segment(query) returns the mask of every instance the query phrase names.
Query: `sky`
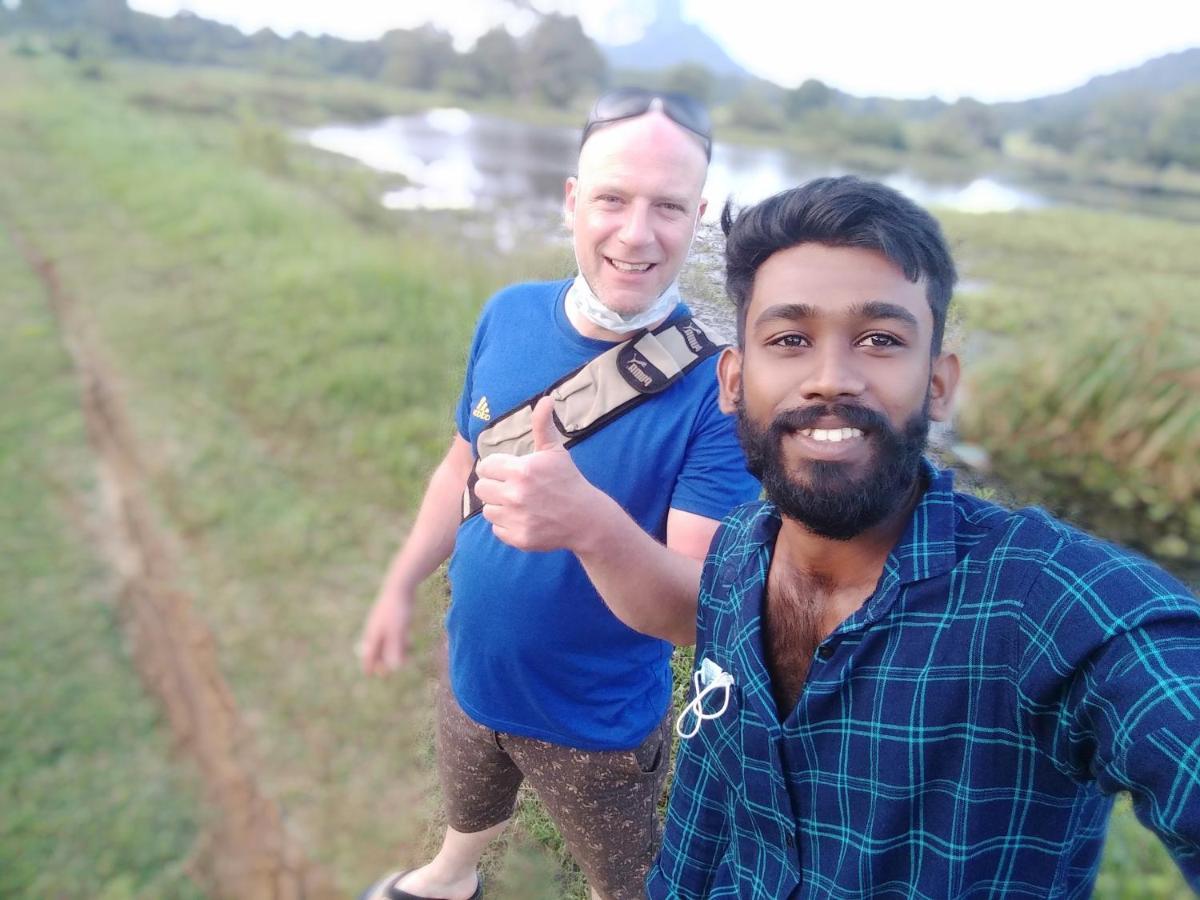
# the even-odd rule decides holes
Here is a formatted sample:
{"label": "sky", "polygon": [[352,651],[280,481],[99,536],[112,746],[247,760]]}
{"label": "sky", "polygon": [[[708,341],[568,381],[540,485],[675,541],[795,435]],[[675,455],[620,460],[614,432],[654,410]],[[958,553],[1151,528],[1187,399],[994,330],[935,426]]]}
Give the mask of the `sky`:
{"label": "sky", "polygon": [[[1200,3],[1195,0],[1143,0],[1108,3],[1095,0],[1008,0],[986,4],[949,0],[862,0],[856,3],[762,0],[682,0],[682,17],[703,27],[736,61],[755,74],[790,88],[811,77],[855,95],[956,98],[967,95],[986,102],[1023,99],[1069,90],[1097,75],[1132,67],[1156,56],[1200,46]],[[285,35],[299,30],[362,39],[377,37],[389,28],[411,28],[429,21],[451,32],[460,51],[469,48],[480,33],[501,24],[520,34],[535,20],[528,8],[577,14],[592,38],[617,43],[637,39],[653,5],[641,0],[340,0],[336,4],[291,0],[129,0],[132,8],[167,16],[182,8],[252,31],[268,26]]]}

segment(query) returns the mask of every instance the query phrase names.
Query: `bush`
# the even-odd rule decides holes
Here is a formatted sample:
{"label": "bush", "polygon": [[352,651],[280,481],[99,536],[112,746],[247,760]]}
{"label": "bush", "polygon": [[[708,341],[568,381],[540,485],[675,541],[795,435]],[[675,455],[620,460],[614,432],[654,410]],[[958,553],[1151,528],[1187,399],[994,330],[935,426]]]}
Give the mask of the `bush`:
{"label": "bush", "polygon": [[26,36],[22,35],[12,48],[13,55],[20,57],[34,57],[39,55],[39,51],[30,41]]}
{"label": "bush", "polygon": [[290,151],[288,140],[281,130],[273,126],[265,124],[248,114],[243,114],[237,132],[237,145],[242,158],[253,165],[273,175],[285,175],[291,170]]}

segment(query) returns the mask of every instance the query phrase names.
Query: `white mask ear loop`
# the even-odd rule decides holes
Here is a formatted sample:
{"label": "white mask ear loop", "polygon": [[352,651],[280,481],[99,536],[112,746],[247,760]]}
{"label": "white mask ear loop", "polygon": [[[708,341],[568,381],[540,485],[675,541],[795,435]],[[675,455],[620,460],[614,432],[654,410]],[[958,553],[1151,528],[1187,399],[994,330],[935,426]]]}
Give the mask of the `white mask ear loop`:
{"label": "white mask ear loop", "polygon": [[[681,739],[690,739],[697,734],[703,721],[719,718],[726,712],[729,704],[733,678],[728,673],[721,671],[705,687],[701,687],[702,672],[698,670],[693,673],[693,683],[696,695],[680,714],[675,723],[675,730]],[[703,699],[718,689],[724,689],[724,696],[719,710],[707,714],[703,708]],[[685,733],[683,726],[684,720],[690,711],[695,717],[694,727]]]}

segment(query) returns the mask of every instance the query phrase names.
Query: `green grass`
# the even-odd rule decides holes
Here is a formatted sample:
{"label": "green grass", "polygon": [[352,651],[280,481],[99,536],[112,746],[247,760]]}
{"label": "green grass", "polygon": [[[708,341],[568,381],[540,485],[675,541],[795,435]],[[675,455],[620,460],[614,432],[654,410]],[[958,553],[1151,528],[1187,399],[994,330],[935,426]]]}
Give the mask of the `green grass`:
{"label": "green grass", "polygon": [[1118,799],[1111,818],[1109,834],[1102,866],[1093,896],[1098,900],[1186,900],[1196,895],[1186,886],[1166,851],[1156,837],[1137,821],[1128,797],[1123,796]]}
{"label": "green grass", "polygon": [[[393,863],[416,863],[437,833],[428,694],[445,589],[431,583],[420,616],[414,669],[386,682],[367,682],[357,673],[351,648],[387,559],[451,434],[451,412],[476,311],[500,283],[559,271],[553,251],[500,259],[458,235],[454,217],[386,215],[377,210],[374,177],[288,143],[284,130],[297,121],[318,121],[337,104],[368,103],[374,88],[265,79],[244,73],[111,65],[97,82],[55,58],[18,59],[0,49],[0,221],[23,230],[57,261],[65,287],[78,298],[115,368],[151,473],[152,498],[182,560],[184,584],[217,637],[220,662],[249,727],[262,783],[302,842],[348,895]],[[37,506],[42,514],[5,525],[5,630],[22,653],[4,654],[6,711],[41,703],[39,714],[8,723],[2,782],[22,785],[22,822],[56,823],[74,815],[94,829],[91,840],[60,845],[27,826],[1,842],[29,897],[53,892],[28,887],[56,853],[73,858],[75,878],[99,871],[115,895],[186,896],[180,865],[200,817],[186,782],[165,760],[166,739],[136,685],[108,606],[103,570],[54,506],[54,496],[89,495],[87,456],[66,365],[44,307],[25,298],[29,310],[12,319],[0,365],[28,399],[5,409],[5,510]],[[1188,233],[1175,225],[1109,216],[1105,241],[1071,240],[1095,222],[1087,213],[1063,212],[1025,219],[964,217],[950,222],[972,276],[989,284],[964,313],[968,326],[995,315],[994,343],[1039,328],[1037,299],[1056,284],[1055,267],[1124,298],[1137,276],[1116,277],[1144,251],[1152,276],[1186,291],[1191,283],[1175,258]],[[489,861],[494,896],[582,896],[580,883],[538,805],[523,802],[520,831]],[[93,720],[115,754],[100,796],[50,783],[71,776],[45,749],[63,728],[87,735]],[[1142,884],[1164,871],[1162,856],[1124,850],[1137,839],[1116,828],[1113,854],[1134,862],[1114,875],[1117,885]],[[38,646],[75,648],[76,639],[108,661],[81,682],[57,652],[39,659]],[[37,288],[9,253],[0,269],[0,298],[14,304]],[[155,795],[155,820],[132,802],[116,831],[110,805],[122,792]],[[1057,248],[1042,248],[1037,233],[1057,238]]]}
{"label": "green grass", "polygon": [[0,896],[13,897],[90,896],[108,898],[184,898],[201,896],[182,871],[196,838],[198,813],[191,777],[174,762],[159,716],[134,674],[116,612],[113,581],[87,538],[99,498],[87,453],[77,387],[40,286],[16,254],[10,235],[0,228],[0,376],[7,398],[0,406],[0,734]]}
{"label": "green grass", "polygon": [[964,273],[983,288],[960,299],[967,328],[986,334],[1010,335],[1020,339],[1047,332],[1070,339],[1069,330],[1082,322],[1109,322],[1119,327],[1149,312],[1166,308],[1176,317],[1177,326],[1194,334],[1200,330],[1200,307],[1197,303],[1200,260],[1194,252],[1200,227],[1168,219],[1068,208],[985,215],[939,212]]}
{"label": "green grass", "polygon": [[[153,499],[180,546],[186,587],[217,638],[221,664],[249,725],[264,786],[302,840],[348,894],[395,862],[418,861],[435,799],[429,756],[428,684],[434,653],[439,586],[430,587],[417,638],[418,667],[388,682],[367,682],[357,671],[351,648],[387,558],[402,534],[401,512],[414,506],[451,433],[450,416],[477,307],[496,285],[520,276],[525,262],[466,265],[418,223],[376,226],[347,215],[337,185],[305,183],[306,158],[276,174],[241,154],[237,119],[199,129],[176,114],[151,114],[126,102],[119,83],[81,84],[54,59],[21,68],[4,59],[0,103],[1,213],[56,259],[66,288],[78,297],[115,365],[139,440],[150,449]],[[514,841],[513,864],[536,872],[536,858]],[[55,796],[42,796],[36,809],[48,817],[58,814]]]}

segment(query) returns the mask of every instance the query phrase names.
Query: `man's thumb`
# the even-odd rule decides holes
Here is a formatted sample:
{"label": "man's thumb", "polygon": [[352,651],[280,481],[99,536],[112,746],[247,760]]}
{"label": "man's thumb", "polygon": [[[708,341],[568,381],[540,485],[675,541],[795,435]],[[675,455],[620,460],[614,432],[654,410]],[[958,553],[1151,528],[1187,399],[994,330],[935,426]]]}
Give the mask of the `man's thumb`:
{"label": "man's thumb", "polygon": [[550,396],[544,396],[538,402],[534,408],[531,421],[531,428],[535,452],[561,447],[563,443],[563,436],[554,423],[553,419],[554,401]]}

